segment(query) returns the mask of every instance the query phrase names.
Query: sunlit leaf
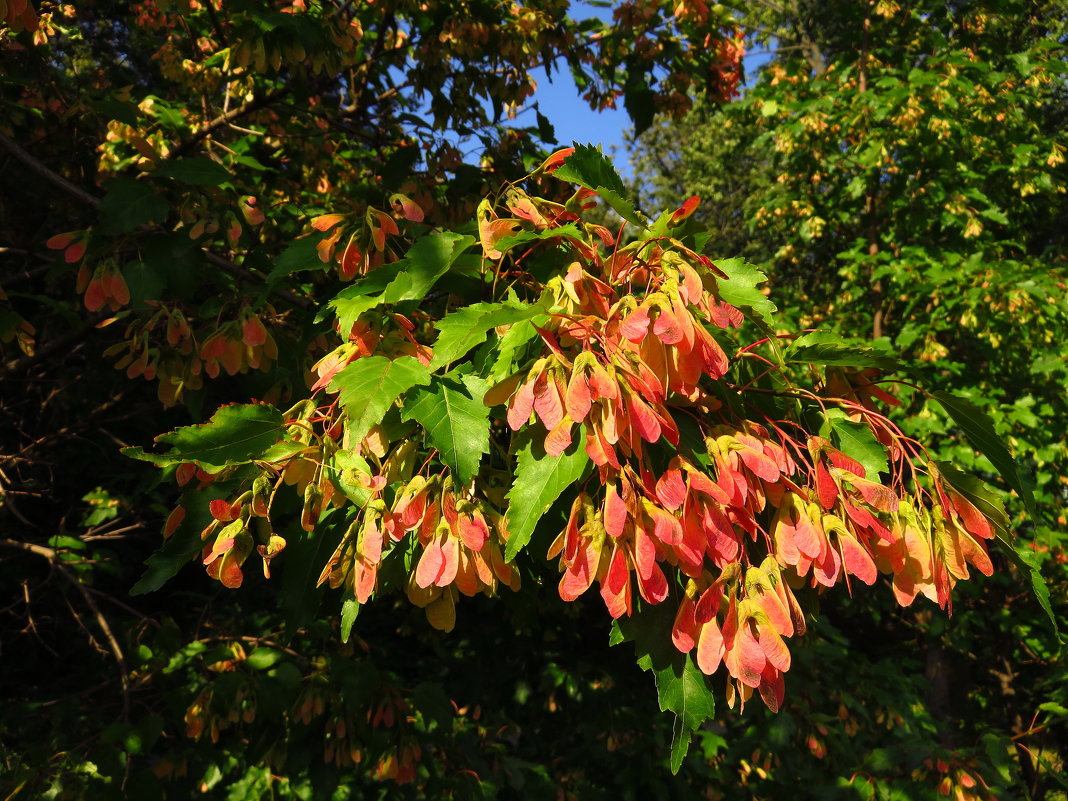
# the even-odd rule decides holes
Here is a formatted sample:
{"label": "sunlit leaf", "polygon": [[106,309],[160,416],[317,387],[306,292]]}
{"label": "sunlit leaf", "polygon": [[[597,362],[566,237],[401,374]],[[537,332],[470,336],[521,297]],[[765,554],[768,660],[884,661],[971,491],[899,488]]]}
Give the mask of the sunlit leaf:
{"label": "sunlit leaf", "polygon": [[773,317],[778,309],[758,286],[767,281],[767,276],[753,265],[740,258],[714,260],[715,266],[728,276],[727,280],[717,279],[718,293],[723,300],[738,308],[744,312],[748,311],[769,328],[773,326]]}
{"label": "sunlit leaf", "polygon": [[437,323],[439,335],[434,344],[434,356],[429,366],[432,371],[459,358],[478,345],[484,342],[490,329],[530,319],[546,311],[543,306],[511,300],[495,303],[475,303],[451,313]]}
{"label": "sunlit leaf", "polygon": [[876,367],[887,370],[901,371],[905,368],[895,357],[883,351],[858,342],[846,339],[837,334],[827,331],[818,331],[801,336],[794,340],[784,354],[788,362],[817,364],[832,366],[865,367]]}
{"label": "sunlit leaf", "polygon": [[329,386],[329,392],[340,392],[340,402],[348,417],[348,431],[353,442],[359,442],[373,426],[381,421],[388,410],[402,394],[415,386],[427,384],[430,379],[429,371],[417,359],[406,356],[393,360],[380,356],[372,356],[355,360],[338,373]]}
{"label": "sunlit leaf", "polygon": [[508,503],[507,515],[509,536],[505,557],[509,561],[527,545],[538,522],[562,493],[581,479],[590,466],[589,458],[581,443],[583,436],[577,436],[571,447],[558,457],[547,456],[534,438],[527,440],[518,451],[513,485],[507,495]]}
{"label": "sunlit leaf", "polygon": [[482,454],[488,452],[490,428],[489,409],[481,400],[487,386],[485,381],[471,377],[464,383],[448,377],[435,379],[428,388],[414,391],[407,400],[402,414],[403,418],[415,420],[426,430],[432,445],[439,450],[439,457],[449,468],[455,481],[463,487],[477,474]]}
{"label": "sunlit leaf", "polygon": [[830,430],[830,438],[835,447],[861,464],[865,469],[867,479],[877,481],[880,473],[886,473],[888,469],[888,460],[885,447],[877,441],[871,429],[866,423],[849,419],[840,409],[830,409],[826,415]]}
{"label": "sunlit leaf", "polygon": [[208,472],[217,472],[227,465],[245,463],[262,458],[284,434],[282,413],[273,406],[264,403],[234,404],[220,407],[207,423],[185,427],[157,436],[155,442],[172,447],[163,454],[146,453],[141,447],[129,447],[122,450],[125,455],[163,466],[187,462],[194,463]]}
{"label": "sunlit leaf", "polygon": [[643,227],[645,222],[626,198],[627,192],[622,180],[607,157],[595,146],[575,144],[575,150],[554,173],[556,178],[574,183],[598,193],[624,220]]}

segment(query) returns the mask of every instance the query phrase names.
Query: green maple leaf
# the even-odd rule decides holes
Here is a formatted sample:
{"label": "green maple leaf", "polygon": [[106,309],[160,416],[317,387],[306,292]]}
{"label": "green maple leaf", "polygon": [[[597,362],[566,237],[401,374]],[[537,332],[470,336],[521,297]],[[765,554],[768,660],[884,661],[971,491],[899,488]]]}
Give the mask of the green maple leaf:
{"label": "green maple leaf", "polygon": [[360,606],[359,602],[354,598],[347,598],[343,601],[341,614],[340,633],[342,642],[346,643],[350,640],[351,631],[356,619]]}
{"label": "green maple leaf", "polygon": [[329,308],[333,308],[339,322],[339,331],[351,332],[353,326],[361,314],[379,306],[384,302],[381,294],[370,294],[374,291],[378,291],[383,287],[370,287],[363,284],[346,289],[329,303]]}
{"label": "green maple leaf", "polygon": [[526,344],[538,336],[536,325],[543,326],[548,319],[548,315],[541,315],[512,325],[496,344],[496,354],[491,371],[488,377],[491,385],[511,375],[517,367],[517,359],[522,359],[521,355]]}
{"label": "green maple leaf", "polygon": [[427,384],[430,379],[429,371],[415,358],[406,356],[393,360],[379,355],[358,359],[348,365],[335,376],[329,387],[329,392],[340,392],[340,402],[348,417],[348,430],[352,442],[359,442],[375,424],[379,423],[396,400],[414,386]]}
{"label": "green maple leaf", "polygon": [[507,496],[509,503],[507,515],[509,536],[505,557],[509,562],[529,542],[538,521],[546,513],[562,492],[582,479],[590,464],[589,458],[582,444],[584,440],[584,428],[580,426],[569,449],[557,458],[544,454],[539,437],[528,438],[518,451],[514,482]]}
{"label": "green maple leaf", "polygon": [[545,306],[514,300],[493,303],[476,303],[449,314],[436,324],[440,335],[434,345],[434,356],[430,365],[431,372],[457,359],[484,341],[491,329],[529,319],[546,312]]}
{"label": "green maple leaf", "polygon": [[341,332],[350,331],[360,314],[383,304],[394,304],[409,300],[421,300],[439,279],[449,271],[457,258],[475,241],[473,237],[449,232],[442,232],[423,237],[414,243],[404,258],[374,271],[364,278],[341,291],[329,304],[339,319]]}
{"label": "green maple leaf", "polygon": [[201,186],[216,186],[234,180],[234,176],[220,164],[207,157],[201,156],[182,158],[166,163],[157,169],[153,174],[172,178],[188,185]]}
{"label": "green maple leaf", "polygon": [[997,434],[992,421],[986,413],[969,401],[944,391],[930,392],[930,396],[939,402],[947,413],[960,428],[968,441],[974,448],[988,458],[1000,475],[1020,497],[1032,519],[1038,517],[1035,501],[1030,487],[1023,478],[1018,465],[1005,444]]}
{"label": "green maple leaf", "polygon": [[229,495],[229,488],[225,485],[212,484],[200,489],[187,490],[182,496],[181,505],[186,509],[186,516],[174,534],[164,542],[162,548],[147,558],[144,573],[130,590],[130,595],[141,595],[158,590],[190,563],[193,558],[200,553],[203,546],[200,534],[214,519],[210,512],[210,502]]}
{"label": "green maple leaf", "polygon": [[714,696],[709,684],[709,678],[700,671],[691,655],[679,652],[671,642],[670,633],[676,606],[666,603],[644,607],[628,619],[618,621],[610,641],[613,645],[628,641],[633,641],[639,667],[653,674],[657,688],[660,710],[674,712],[676,716],[670,760],[672,773],[677,773],[688,750],[693,732],[705,721],[712,718],[715,712]]}
{"label": "green maple leaf", "polygon": [[786,350],[785,356],[787,361],[796,363],[859,367],[876,367],[887,370],[906,371],[907,367],[897,360],[891,353],[871,347],[862,341],[847,339],[831,331],[822,330],[809,333],[795,339]]}
{"label": "green maple leaf", "polygon": [[319,237],[313,236],[305,236],[294,240],[286,247],[274,262],[274,266],[267,278],[268,284],[273,284],[295,272],[315,270],[321,272],[325,270],[327,266],[320,261],[316,249]]}
{"label": "green maple leaf", "polygon": [[170,207],[166,200],[150,186],[128,176],[120,175],[110,180],[107,186],[107,192],[101,201],[99,208],[100,213],[99,232],[108,235],[116,235],[133,231],[140,225],[163,220],[167,217]]}
{"label": "green maple leaf", "polygon": [[727,280],[717,279],[717,293],[721,299],[736,307],[768,328],[772,328],[773,318],[778,309],[762,292],[757,286],[767,281],[767,276],[753,265],[740,258],[714,260],[715,266],[728,276]]}
{"label": "green maple leaf", "polygon": [[670,766],[673,774],[677,774],[687,753],[693,732],[706,720],[711,719],[715,712],[714,696],[708,685],[708,677],[701,672],[691,654],[686,654],[679,665],[670,665],[658,670],[653,668],[658,694],[660,710],[675,712],[676,718],[671,749]]}
{"label": "green maple leaf", "polygon": [[608,189],[621,194],[625,192],[625,185],[608,158],[596,147],[590,144],[582,145],[574,142],[574,153],[568,156],[554,174],[557,178],[575,183],[592,190]]}
{"label": "green maple leaf", "polygon": [[570,223],[558,227],[535,231],[521,231],[512,235],[505,236],[496,242],[495,246],[498,251],[505,252],[516,246],[530,242],[539,241],[561,237],[573,238],[580,241],[584,240],[585,234],[575,225]]}
{"label": "green maple leaf", "polygon": [[880,473],[888,472],[888,461],[885,447],[877,441],[871,429],[866,423],[849,419],[841,409],[830,409],[826,415],[829,431],[829,438],[834,446],[861,464],[865,469],[867,479],[877,481]]}
{"label": "green maple leaf", "polygon": [[489,451],[489,409],[482,402],[488,383],[470,375],[462,384],[449,377],[436,379],[429,388],[417,390],[407,401],[402,419],[416,421],[424,428],[433,446],[438,449],[440,458],[449,468],[457,484],[466,486],[478,472],[482,454]]}
{"label": "green maple leaf", "polygon": [[263,458],[284,435],[282,413],[273,406],[263,403],[221,406],[207,423],[183,427],[156,437],[155,442],[173,447],[164,454],[147,453],[141,447],[129,447],[122,450],[123,454],[161,466],[183,463],[194,463],[209,473],[218,472],[228,465],[245,463]]}
{"label": "green maple leaf", "polygon": [[574,143],[575,150],[554,173],[554,177],[580,185],[597,193],[625,220],[641,227],[645,227],[646,223],[626,198],[626,190],[623,182],[610,161],[601,151],[591,145],[581,145]]}
{"label": "green maple leaf", "polygon": [[405,300],[421,300],[438,279],[448,272],[458,257],[475,242],[474,237],[451,232],[440,232],[424,237],[415,242],[404,257],[405,267],[383,292],[383,300],[388,303],[398,303]]}

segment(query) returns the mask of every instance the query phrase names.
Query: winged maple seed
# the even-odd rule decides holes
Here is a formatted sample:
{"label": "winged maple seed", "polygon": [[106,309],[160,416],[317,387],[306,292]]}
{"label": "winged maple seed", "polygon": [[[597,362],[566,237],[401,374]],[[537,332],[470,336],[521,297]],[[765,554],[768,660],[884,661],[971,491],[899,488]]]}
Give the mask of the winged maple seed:
{"label": "winged maple seed", "polygon": [[[400,232],[396,219],[386,212],[369,207],[364,213],[362,222],[354,226],[350,215],[331,213],[317,216],[311,220],[311,226],[315,231],[327,233],[316,245],[316,251],[322,264],[336,263],[339,277],[347,281],[364,275],[382,265],[396,260],[399,256],[389,244]],[[424,217],[423,208],[413,199],[402,193],[394,193],[389,200],[397,216],[412,222],[421,222]]]}
{"label": "winged maple seed", "polygon": [[[495,408],[505,469],[522,444],[536,460],[592,462],[596,479],[578,480],[565,526],[547,552],[560,566],[559,596],[572,602],[596,585],[611,618],[631,617],[643,605],[671,604],[675,609],[670,638],[708,676],[726,669],[731,703],[758,694],[772,711],[781,707],[791,658],[787,640],[806,631],[797,592],[874,582],[887,573],[897,602],[907,606],[920,594],[951,611],[951,589],[974,568],[987,575],[993,568],[986,546],[995,529],[973,499],[932,464],[922,464],[923,449],[880,413],[876,404],[897,402],[871,372],[832,368],[814,390],[797,384],[759,345],[736,346],[743,311],[728,301],[729,275],[674,235],[698,206],[695,197],[658,223],[658,233],[624,245],[602,225],[576,226],[595,192],[582,188],[564,203],[534,198],[511,186],[498,207],[486,201],[477,208],[477,225],[484,269],[543,293],[541,305],[521,319],[529,335],[509,376],[482,383],[471,404]],[[288,484],[303,497],[301,528],[313,532],[329,510],[358,505],[318,579],[363,605],[382,587],[381,566],[395,554],[408,565],[405,592],[435,628],[453,629],[459,595],[493,594],[501,584],[517,591],[520,574],[509,560],[511,530],[533,531],[533,522],[507,518],[503,488],[489,480],[494,472],[485,459],[458,482],[459,454],[442,452],[427,430],[371,421],[358,428],[338,390],[338,379],[358,361],[374,357],[389,371],[410,355],[413,386],[426,385],[440,349],[456,347],[425,313],[378,309],[347,322],[339,344],[314,363],[309,380],[312,396],[284,414],[284,449],[248,468],[236,494],[211,502],[212,521],[202,532],[207,573],[231,588],[243,583],[242,564],[256,548],[266,576],[286,545],[270,524],[274,498]],[[370,208],[357,231],[348,230],[345,214],[315,217],[319,256],[347,280],[398,258],[399,220],[421,221],[423,210],[403,194],[392,197],[396,218]],[[198,347],[205,372],[238,369],[271,339],[257,316],[247,311]],[[732,377],[746,360],[778,375],[777,388],[763,391],[812,409],[801,417],[757,401],[757,389]],[[544,241],[552,244],[563,267],[542,285],[519,265]],[[177,478],[207,486],[221,477],[183,464]],[[546,160],[540,176],[562,169],[567,153]],[[867,443],[858,453],[837,435],[844,429]],[[168,536],[184,524],[181,506],[166,523]],[[502,344],[512,332],[485,313]],[[409,411],[400,388],[387,406]]]}
{"label": "winged maple seed", "polygon": [[[983,540],[992,536],[991,525],[966,498],[956,493],[951,504],[934,471],[930,471],[940,501],[929,514],[919,502],[931,494],[903,498],[890,487],[902,485],[909,443],[871,407],[870,397],[893,400],[883,389],[841,401],[893,455],[888,484],[821,436],[790,436],[783,421],[746,419],[721,407],[709,390],[728,373],[728,357],[711,331],[740,325],[742,314],[717,296],[717,282],[726,278],[711,262],[670,239],[669,246],[641,241],[598,260],[592,247],[550,284],[557,312],[540,334],[546,350],[526,371],[507,378],[486,395],[486,404],[507,404],[507,422],[512,431],[541,426],[546,456],[558,456],[571,445],[574,427],[584,423],[586,454],[598,466],[601,487],[594,498],[582,490],[573,502],[566,527],[549,549],[548,558],[560,558],[560,598],[570,602],[596,584],[612,618],[632,614],[635,591],[649,605],[667,601],[680,573],[685,584],[671,639],[681,652],[697,651],[697,665],[709,675],[724,664],[743,700],[755,689],[772,710],[781,706],[790,656],[783,639],[804,630],[803,616],[791,589],[807,584],[826,587],[855,578],[873,585],[880,570],[894,574],[895,597],[906,605],[921,591],[946,609],[953,581],[968,577],[967,563],[988,574],[991,566]],[[679,449],[679,418],[689,418],[704,434],[705,451],[672,458],[665,471],[656,471],[650,449],[662,440]],[[495,242],[483,225],[483,246],[489,258],[499,258]],[[692,198],[671,219],[684,220],[697,204]]]}
{"label": "winged maple seed", "polygon": [[274,310],[268,305],[260,314],[247,307],[241,309],[236,319],[220,323],[205,331],[194,332],[194,325],[179,307],[170,307],[154,301],[145,301],[147,306],[156,308],[156,312],[145,318],[136,318],[127,326],[123,341],[106,350],[104,356],[119,356],[114,366],[125,371],[129,378],[142,377],[147,381],[158,380],[158,397],[165,406],[172,406],[187,391],[196,391],[203,387],[204,377],[215,378],[224,372],[231,376],[251,370],[269,371],[278,357],[278,347],[273,336],[264,324],[262,315],[274,315]]}

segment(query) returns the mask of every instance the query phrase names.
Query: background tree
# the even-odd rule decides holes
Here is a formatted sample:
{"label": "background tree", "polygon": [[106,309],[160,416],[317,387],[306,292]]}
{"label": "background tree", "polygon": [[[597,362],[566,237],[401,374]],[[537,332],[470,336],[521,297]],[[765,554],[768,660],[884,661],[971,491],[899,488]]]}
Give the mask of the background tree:
{"label": "background tree", "polygon": [[[929,367],[926,373],[985,406],[1001,432],[1027,451],[1041,514],[1023,528],[1054,586],[1064,582],[1065,438],[1057,420],[1064,416],[1065,314],[1063,241],[1064,191],[1064,4],[976,4],[874,3],[817,16],[807,4],[748,10],[741,23],[777,52],[741,101],[722,108],[697,109],[679,123],[665,122],[643,135],[638,144],[638,183],[654,202],[671,204],[692,192],[704,195],[718,239],[710,252],[742,252],[767,270],[784,307],[801,324],[863,335]],[[1063,670],[1054,653],[1040,649],[1005,659],[1018,632],[1009,620],[1000,645],[978,663],[1001,666],[987,674],[989,694],[1011,711],[1004,723],[1015,735],[1028,730]],[[905,429],[926,434],[946,457],[972,459],[957,430],[946,431],[920,400],[902,407],[911,417]],[[978,652],[972,642],[928,649],[930,670],[957,677]],[[1051,759],[1023,755],[1021,767],[1036,796],[1057,782],[1039,777]],[[983,621],[1008,590],[991,590],[989,600],[977,599]],[[944,700],[953,716],[962,706]]]}

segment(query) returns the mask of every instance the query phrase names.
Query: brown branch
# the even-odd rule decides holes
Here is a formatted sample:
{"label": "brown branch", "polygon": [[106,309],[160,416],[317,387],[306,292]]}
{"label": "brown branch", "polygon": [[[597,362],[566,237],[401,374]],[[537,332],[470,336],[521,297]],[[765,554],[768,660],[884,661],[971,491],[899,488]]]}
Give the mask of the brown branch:
{"label": "brown branch", "polygon": [[54,172],[5,135],[0,132],[0,144],[27,167],[44,179],[52,183],[80,201],[95,208],[101,204],[100,199],[80,188],[65,178]]}
{"label": "brown branch", "polygon": [[162,624],[158,621],[142,613],[115,597],[109,594],[91,587],[87,589],[93,594],[109,601],[134,616],[139,618],[144,622],[149,623],[157,628],[162,628]]}
{"label": "brown branch", "polygon": [[[206,260],[210,263],[222,268],[235,277],[244,279],[259,283],[265,283],[265,278],[250,271],[243,267],[227,260],[204,248],[203,253]],[[301,297],[287,290],[275,287],[270,289],[271,293],[285,300],[292,305],[305,310],[313,309],[313,304],[309,299]]]}
{"label": "brown branch", "polygon": [[[101,200],[76,186],[57,174],[0,132],[0,144],[7,148],[29,168],[82,202],[95,208],[99,207]],[[206,249],[202,249],[205,259],[210,263],[223,269],[235,277],[263,284],[266,279]],[[281,288],[271,288],[271,293],[304,310],[312,308],[312,302]],[[44,357],[39,354],[28,358],[0,372],[0,376],[13,372],[20,372]],[[215,126],[212,130],[228,123],[228,119]],[[229,113],[235,114],[245,107],[244,106]],[[84,331],[79,331],[78,336],[84,335]],[[273,93],[267,97],[273,100]],[[276,90],[280,94],[283,90]]]}
{"label": "brown branch", "polygon": [[95,621],[101,630],[118,665],[123,696],[123,720],[128,719],[130,708],[129,674],[124,653],[107,620],[100,611],[88,588],[70,571],[62,563],[56,550],[45,546],[14,540],[0,539],[0,546],[32,553],[46,559],[54,569],[58,570],[80,593],[93,615]]}
{"label": "brown branch", "polygon": [[31,281],[49,272],[52,268],[52,256],[41,253],[32,253],[28,251],[19,251],[13,248],[0,248],[0,256],[24,254],[46,262],[34,268],[25,268],[20,272],[13,272],[4,277],[3,287],[6,291]]}
{"label": "brown branch", "polygon": [[286,94],[290,91],[289,87],[280,87],[264,95],[256,97],[237,107],[220,115],[203,125],[188,138],[176,145],[166,156],[166,160],[173,160],[188,153],[193,147],[219,129],[224,127],[245,115],[265,107]]}
{"label": "brown branch", "polygon": [[36,364],[46,359],[59,351],[65,350],[75,343],[79,341],[94,329],[99,319],[95,317],[79,328],[55,339],[36,349],[34,353],[21,359],[0,368],[0,378],[8,378],[23,374]]}
{"label": "brown branch", "polygon": [[2,505],[7,506],[13,515],[26,526],[31,529],[37,528],[20,512],[5,485],[9,484],[9,479],[2,469],[0,469],[0,500],[2,500]]}
{"label": "brown branch", "polygon": [[225,46],[229,46],[229,42],[226,33],[223,29],[214,7],[213,0],[208,0],[204,5],[214,30],[219,38],[220,43]]}
{"label": "brown branch", "polygon": [[99,526],[91,528],[79,538],[84,542],[99,540],[107,540],[124,539],[129,532],[142,530],[146,527],[140,523],[129,524],[113,530],[105,530],[108,524],[106,523]]}
{"label": "brown branch", "polygon": [[10,462],[15,462],[47,443],[64,438],[88,428],[99,427],[96,421],[99,416],[122,402],[128,390],[124,391],[101,404],[90,412],[82,416],[78,421],[54,430],[23,446],[17,453],[10,455],[0,455],[0,465],[5,465]]}

